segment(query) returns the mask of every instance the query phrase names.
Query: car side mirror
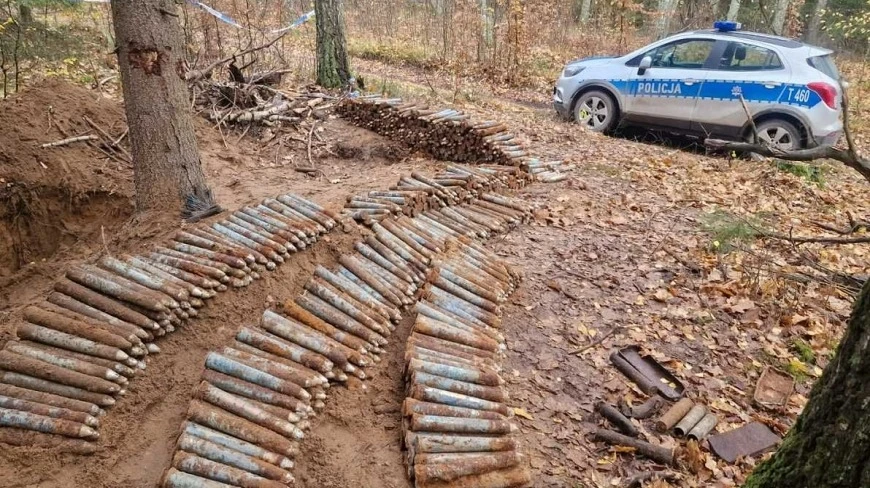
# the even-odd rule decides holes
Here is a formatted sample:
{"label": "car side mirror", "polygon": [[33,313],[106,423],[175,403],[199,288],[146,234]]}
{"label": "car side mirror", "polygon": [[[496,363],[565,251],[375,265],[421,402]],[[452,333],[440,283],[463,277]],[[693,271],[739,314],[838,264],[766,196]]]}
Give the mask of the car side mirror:
{"label": "car side mirror", "polygon": [[647,70],[651,68],[652,62],[652,56],[644,56],[641,60],[638,67],[637,74],[640,75],[644,75]]}

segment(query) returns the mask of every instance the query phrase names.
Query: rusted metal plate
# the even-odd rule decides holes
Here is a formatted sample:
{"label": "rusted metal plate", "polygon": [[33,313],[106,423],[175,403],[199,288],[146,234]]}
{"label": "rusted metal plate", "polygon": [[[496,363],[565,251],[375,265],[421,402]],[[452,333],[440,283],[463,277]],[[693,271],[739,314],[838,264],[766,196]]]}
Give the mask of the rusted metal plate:
{"label": "rusted metal plate", "polygon": [[724,460],[733,464],[740,456],[752,456],[763,452],[779,443],[780,437],[774,433],[766,426],[758,422],[753,422],[734,430],[709,437],[708,441],[712,451]]}
{"label": "rusted metal plate", "polygon": [[759,405],[764,407],[775,408],[785,406],[789,398],[794,391],[795,384],[794,380],[791,376],[770,367],[766,367],[763,372],[757,383],[753,397],[754,401]]}

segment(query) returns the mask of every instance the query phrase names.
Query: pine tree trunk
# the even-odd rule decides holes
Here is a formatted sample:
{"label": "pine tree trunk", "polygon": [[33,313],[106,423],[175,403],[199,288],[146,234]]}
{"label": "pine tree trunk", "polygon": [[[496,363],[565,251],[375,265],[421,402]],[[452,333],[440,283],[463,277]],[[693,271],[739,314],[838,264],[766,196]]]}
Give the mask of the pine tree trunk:
{"label": "pine tree trunk", "polygon": [[833,359],[813,388],[807,405],[773,457],[757,467],[743,488],[853,488],[870,486],[870,283],[868,283],[857,300],[847,330]]}
{"label": "pine tree trunk", "polygon": [[201,166],[189,105],[189,96],[184,76],[182,34],[178,21],[176,3],[172,0],[116,0],[111,3],[128,126],[133,158],[137,211],[164,210],[178,212],[191,197],[207,203],[213,201]]}
{"label": "pine tree trunk", "polygon": [[727,14],[725,19],[732,21],[736,20],[740,9],[741,0],[731,0]]}
{"label": "pine tree trunk", "polygon": [[658,0],[658,16],[656,29],[658,37],[662,37],[669,33],[671,20],[675,15],[675,9],[677,4],[677,0]]}
{"label": "pine tree trunk", "polygon": [[580,13],[580,22],[583,24],[587,24],[591,16],[591,0],[582,0],[581,8]]}
{"label": "pine tree trunk", "polygon": [[337,88],[347,84],[351,76],[345,38],[343,10],[340,0],[315,0],[317,59],[317,84],[327,88]]}

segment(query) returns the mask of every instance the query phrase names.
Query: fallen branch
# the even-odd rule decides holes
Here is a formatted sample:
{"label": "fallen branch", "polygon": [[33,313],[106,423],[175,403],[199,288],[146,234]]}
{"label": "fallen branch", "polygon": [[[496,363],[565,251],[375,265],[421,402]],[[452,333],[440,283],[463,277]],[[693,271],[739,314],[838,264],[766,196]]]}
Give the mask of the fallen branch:
{"label": "fallen branch", "polygon": [[673,465],[675,462],[674,450],[633,438],[605,429],[597,429],[594,433],[596,439],[603,441],[611,445],[632,447],[640,454],[662,464]]}
{"label": "fallen branch", "polygon": [[194,82],[209,76],[217,67],[233,60],[237,57],[241,57],[270,47],[285,36],[286,36],[289,31],[287,31],[274,38],[270,41],[262,45],[256,46],[226,57],[216,61],[201,70],[194,70],[188,71],[185,75],[185,80],[188,82]]}
{"label": "fallen branch", "polygon": [[631,478],[624,484],[624,488],[641,488],[644,483],[657,480],[676,481],[680,479],[680,475],[677,473],[669,471],[662,472],[652,472],[639,474]]}
{"label": "fallen branch", "polygon": [[591,348],[601,344],[605,340],[614,334],[616,331],[621,329],[620,325],[616,325],[609,331],[600,337],[596,340],[585,346],[573,352],[572,354],[578,355],[582,353]]}
{"label": "fallen branch", "polygon": [[42,144],[40,148],[48,148],[64,146],[70,144],[77,142],[81,142],[97,140],[100,139],[94,135],[85,135],[72,137],[48,143]]}
{"label": "fallen branch", "polygon": [[866,243],[870,242],[870,236],[856,237],[831,237],[821,236],[817,237],[805,236],[794,236],[777,233],[762,231],[760,237],[776,239],[797,243],[811,243],[834,244],[843,244]]}

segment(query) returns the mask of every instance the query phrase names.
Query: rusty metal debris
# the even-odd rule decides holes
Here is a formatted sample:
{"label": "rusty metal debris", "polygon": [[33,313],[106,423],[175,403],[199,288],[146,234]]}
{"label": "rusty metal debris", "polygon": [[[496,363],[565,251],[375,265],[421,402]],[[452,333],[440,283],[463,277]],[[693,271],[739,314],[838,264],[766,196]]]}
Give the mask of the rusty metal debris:
{"label": "rusty metal debris", "polygon": [[724,460],[730,463],[736,462],[738,458],[746,456],[753,456],[766,451],[778,444],[781,439],[766,426],[758,422],[753,422],[725,433],[712,436],[708,439],[711,450]]}
{"label": "rusty metal debris", "polygon": [[682,384],[672,373],[662,366],[650,356],[640,356],[638,346],[630,346],[611,354],[610,358],[612,363],[624,374],[637,384],[644,393],[651,396],[658,394],[671,401],[676,401],[681,398],[685,389]]}
{"label": "rusty metal debris", "polygon": [[795,386],[795,382],[793,377],[768,366],[763,371],[756,385],[753,396],[753,400],[760,406],[768,408],[776,408],[785,406],[794,391]]}

